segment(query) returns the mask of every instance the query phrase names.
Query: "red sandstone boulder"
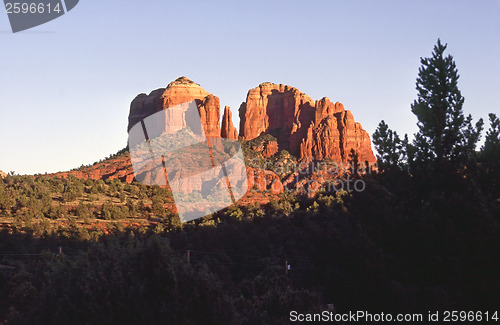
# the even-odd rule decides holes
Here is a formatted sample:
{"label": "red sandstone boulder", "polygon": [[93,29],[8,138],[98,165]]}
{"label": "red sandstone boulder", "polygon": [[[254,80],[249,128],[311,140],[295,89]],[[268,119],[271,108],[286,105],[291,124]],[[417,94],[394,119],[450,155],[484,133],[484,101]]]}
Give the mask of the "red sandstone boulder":
{"label": "red sandstone boulder", "polygon": [[265,144],[262,154],[264,158],[265,157],[268,158],[274,155],[279,151],[278,147],[278,143],[275,141],[269,141],[269,142]]}
{"label": "red sandstone boulder", "polygon": [[284,187],[279,178],[275,173],[271,171],[247,167],[248,188],[249,190],[253,189],[259,191],[268,191],[274,194],[278,194],[284,192]]}

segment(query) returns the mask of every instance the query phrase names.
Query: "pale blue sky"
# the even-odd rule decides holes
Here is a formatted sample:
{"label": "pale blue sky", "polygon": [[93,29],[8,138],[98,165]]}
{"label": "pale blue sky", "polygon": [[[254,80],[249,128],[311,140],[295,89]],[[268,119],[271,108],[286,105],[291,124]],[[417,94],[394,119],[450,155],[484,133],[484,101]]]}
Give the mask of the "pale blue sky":
{"label": "pale blue sky", "polygon": [[98,1],[82,0],[72,11],[58,19],[25,32],[12,35],[5,10],[0,10],[0,170],[29,174],[65,170],[94,162],[125,147],[127,139],[126,128],[130,101],[139,93],[163,87],[179,76],[185,75],[219,97],[222,105],[232,106],[234,122],[238,125],[238,109],[248,90],[265,81],[292,85],[316,99],[326,96],[345,105],[371,135],[382,118],[400,133],[414,133],[416,120],[409,107],[416,95],[415,81],[422,56],[429,56],[438,37],[448,45],[448,52],[454,56],[461,76],[459,86],[466,100],[464,110],[477,118],[487,118],[487,112],[500,112],[500,0],[395,1],[225,1]]}

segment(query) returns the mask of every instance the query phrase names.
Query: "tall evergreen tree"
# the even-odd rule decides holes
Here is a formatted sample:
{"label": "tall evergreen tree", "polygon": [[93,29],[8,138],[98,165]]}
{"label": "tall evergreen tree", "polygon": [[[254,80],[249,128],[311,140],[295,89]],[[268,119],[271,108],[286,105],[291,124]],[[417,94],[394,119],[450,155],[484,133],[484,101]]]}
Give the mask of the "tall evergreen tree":
{"label": "tall evergreen tree", "polygon": [[465,99],[458,88],[459,74],[452,56],[443,54],[448,46],[438,39],[430,58],[421,58],[421,66],[419,70],[416,86],[418,97],[411,106],[411,110],[417,116],[419,130],[415,137],[414,143],[415,149],[415,159],[418,164],[436,163],[431,166],[441,168],[444,161],[457,163],[473,155],[480,131],[482,126],[482,122],[474,128],[470,117],[465,119],[462,108]]}

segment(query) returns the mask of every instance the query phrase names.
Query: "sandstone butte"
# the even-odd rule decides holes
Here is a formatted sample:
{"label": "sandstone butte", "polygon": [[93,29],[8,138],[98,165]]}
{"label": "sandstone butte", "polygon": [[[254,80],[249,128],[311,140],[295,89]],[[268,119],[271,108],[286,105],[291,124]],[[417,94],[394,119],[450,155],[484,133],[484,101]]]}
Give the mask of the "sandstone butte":
{"label": "sandstone butte", "polygon": [[[132,102],[130,108],[128,130],[144,118],[162,110],[166,110],[170,107],[195,100],[199,111],[202,124],[207,137],[222,137],[226,138],[237,139],[237,132],[233,125],[231,118],[231,112],[229,107],[225,107],[221,131],[220,116],[220,101],[218,97],[209,93],[198,84],[185,77],[181,77],[170,83],[166,88],[161,88],[154,91],[147,95],[143,93],[138,95]],[[167,119],[174,119],[177,117],[167,114]],[[167,121],[166,126],[173,124]]]}
{"label": "sandstone butte", "polygon": [[362,127],[360,123],[355,122],[353,115],[349,110],[345,110],[340,102],[332,103],[326,96],[320,100],[314,101],[307,95],[290,86],[266,82],[249,91],[245,102],[241,104],[239,112],[240,118],[240,135],[243,140],[251,140],[263,134],[270,133],[278,139],[278,150],[287,150],[294,155],[302,159],[322,160],[329,159],[341,163],[349,163],[351,149],[358,154],[358,160],[362,162],[375,163],[376,159],[371,148],[371,141],[369,135]]}
{"label": "sandstone butte", "polygon": [[[369,135],[354,119],[352,113],[344,108],[340,102],[333,103],[327,98],[315,101],[294,87],[266,82],[249,91],[245,102],[241,104],[239,111],[240,119],[240,136],[242,140],[250,140],[268,133],[276,137],[278,141],[271,141],[264,146],[262,153],[267,158],[284,149],[302,159],[322,160],[327,159],[340,163],[347,163],[352,148],[357,154],[360,162],[374,163],[376,159],[373,154]],[[166,87],[155,90],[148,94],[139,94],[131,103],[130,108],[128,130],[143,119],[157,112],[179,104],[195,100],[199,110],[202,123],[206,136],[238,139],[238,133],[232,122],[232,114],[230,108],[225,106],[221,122],[220,113],[220,101],[218,97],[206,91],[198,84],[185,77],[180,77]],[[124,181],[131,182],[135,179],[128,155],[106,160],[91,167],[82,168],[78,170],[55,174],[62,176],[72,174],[80,178],[105,179],[119,178]],[[278,177],[272,172],[247,167],[251,185],[277,192],[281,191]],[[177,117],[166,114],[166,119],[174,119]],[[165,121],[166,128],[169,123]]]}

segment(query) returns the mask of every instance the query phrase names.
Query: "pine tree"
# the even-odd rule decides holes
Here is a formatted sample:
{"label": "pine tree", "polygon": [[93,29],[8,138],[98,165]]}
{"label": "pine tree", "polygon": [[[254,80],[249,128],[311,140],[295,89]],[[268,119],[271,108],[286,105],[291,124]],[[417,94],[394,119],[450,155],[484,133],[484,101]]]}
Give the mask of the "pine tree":
{"label": "pine tree", "polygon": [[482,155],[484,160],[496,161],[500,160],[500,120],[495,114],[491,113],[489,115],[490,125],[490,129],[486,132],[485,142],[482,148]]}
{"label": "pine tree", "polygon": [[353,175],[355,177],[359,176],[359,156],[357,152],[353,149],[351,149],[349,156],[349,162],[351,167],[350,169],[351,175]]}
{"label": "pine tree", "polygon": [[406,154],[404,150],[406,140],[401,140],[397,132],[391,130],[383,119],[379,124],[373,135],[373,143],[378,154],[377,156],[380,170],[392,169],[400,165]]}
{"label": "pine tree", "polygon": [[418,97],[411,106],[412,112],[417,116],[419,130],[414,141],[416,163],[420,165],[429,165],[433,168],[441,169],[444,161],[448,167],[450,162],[463,162],[466,157],[473,156],[473,152],[477,143],[482,125],[482,120],[474,129],[471,117],[465,118],[462,109],[464,98],[458,88],[459,74],[452,56],[443,54],[447,47],[439,39],[430,58],[421,58],[421,66],[419,70],[416,86]]}
{"label": "pine tree", "polygon": [[494,113],[489,113],[490,127],[486,133],[485,142],[482,148],[481,147],[480,159],[482,166],[482,178],[481,182],[484,188],[484,192],[492,196],[493,199],[498,200],[500,196],[500,120]]}

